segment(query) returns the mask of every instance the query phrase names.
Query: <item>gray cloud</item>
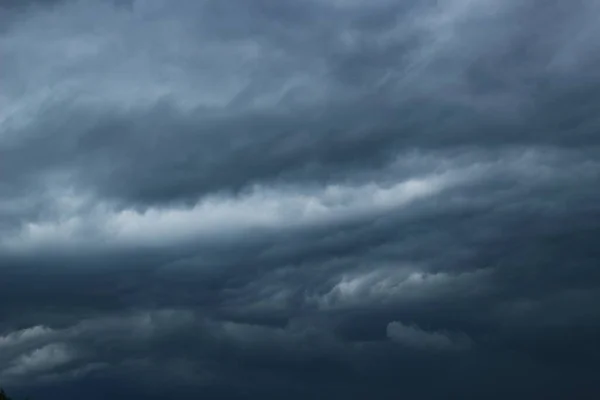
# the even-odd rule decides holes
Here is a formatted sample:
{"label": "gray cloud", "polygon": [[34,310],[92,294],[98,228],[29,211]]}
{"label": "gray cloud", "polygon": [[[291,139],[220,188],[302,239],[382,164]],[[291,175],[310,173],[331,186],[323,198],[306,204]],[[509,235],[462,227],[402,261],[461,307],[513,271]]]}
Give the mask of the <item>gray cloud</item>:
{"label": "gray cloud", "polygon": [[411,347],[426,349],[441,350],[459,350],[468,348],[471,344],[469,338],[463,335],[451,334],[443,332],[428,332],[423,330],[416,326],[403,324],[400,322],[391,322],[387,327],[387,335],[393,341]]}
{"label": "gray cloud", "polygon": [[260,398],[399,398],[586,398],[599,393],[596,378],[600,275],[597,270],[600,199],[598,56],[597,2],[455,0],[445,2],[372,0],[248,1],[140,1],[67,0],[10,2],[0,6],[0,57],[3,61],[0,92],[0,386],[39,398]]}

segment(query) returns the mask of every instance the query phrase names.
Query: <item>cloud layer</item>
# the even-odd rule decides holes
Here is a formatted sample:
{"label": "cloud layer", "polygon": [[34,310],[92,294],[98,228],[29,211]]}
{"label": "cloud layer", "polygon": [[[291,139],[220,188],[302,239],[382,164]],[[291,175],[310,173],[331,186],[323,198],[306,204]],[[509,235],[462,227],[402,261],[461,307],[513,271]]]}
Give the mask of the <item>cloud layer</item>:
{"label": "cloud layer", "polygon": [[600,310],[600,254],[596,241],[600,234],[600,74],[599,1],[477,0],[369,0],[246,1],[186,0],[30,0],[0,4],[0,268],[0,384],[14,392],[39,398],[262,398],[434,399],[439,398],[591,398],[600,394],[597,375]]}

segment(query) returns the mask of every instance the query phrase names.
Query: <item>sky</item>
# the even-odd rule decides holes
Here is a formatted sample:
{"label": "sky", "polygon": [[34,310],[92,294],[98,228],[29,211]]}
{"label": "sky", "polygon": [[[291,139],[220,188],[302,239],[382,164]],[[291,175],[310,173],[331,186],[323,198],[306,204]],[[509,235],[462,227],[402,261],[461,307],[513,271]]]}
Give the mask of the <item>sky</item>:
{"label": "sky", "polygon": [[224,399],[597,399],[600,395],[600,90],[600,0],[4,0],[0,4],[0,384],[11,395],[41,400],[160,399],[187,398]]}

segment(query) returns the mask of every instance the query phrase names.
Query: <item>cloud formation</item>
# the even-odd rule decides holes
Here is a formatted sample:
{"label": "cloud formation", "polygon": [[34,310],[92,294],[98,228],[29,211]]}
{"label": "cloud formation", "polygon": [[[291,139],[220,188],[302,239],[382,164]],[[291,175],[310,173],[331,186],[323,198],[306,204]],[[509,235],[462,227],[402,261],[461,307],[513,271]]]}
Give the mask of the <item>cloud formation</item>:
{"label": "cloud formation", "polygon": [[442,332],[429,332],[422,330],[417,326],[405,325],[400,322],[395,321],[387,325],[387,335],[391,340],[404,345],[421,349],[428,349],[445,351],[446,350],[458,350],[467,348],[471,345],[469,338],[463,335],[450,334]]}
{"label": "cloud formation", "polygon": [[32,0],[0,4],[0,245],[0,384],[14,392],[39,398],[275,398],[397,399],[476,398],[591,398],[600,394],[597,377],[600,302],[597,237],[600,233],[600,118],[600,30],[595,18],[600,8],[596,0],[451,0],[447,1],[335,0],[221,1],[213,0]]}

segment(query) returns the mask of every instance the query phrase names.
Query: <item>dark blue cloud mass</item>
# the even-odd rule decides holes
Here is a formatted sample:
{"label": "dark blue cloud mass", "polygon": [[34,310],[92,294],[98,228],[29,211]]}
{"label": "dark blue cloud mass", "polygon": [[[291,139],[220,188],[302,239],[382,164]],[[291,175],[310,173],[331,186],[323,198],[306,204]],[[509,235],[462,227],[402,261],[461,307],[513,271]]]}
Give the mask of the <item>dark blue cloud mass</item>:
{"label": "dark blue cloud mass", "polygon": [[600,397],[600,268],[600,23],[599,0],[302,0],[30,0],[0,2],[0,385],[18,397],[31,395],[33,399],[291,399],[594,399]]}

